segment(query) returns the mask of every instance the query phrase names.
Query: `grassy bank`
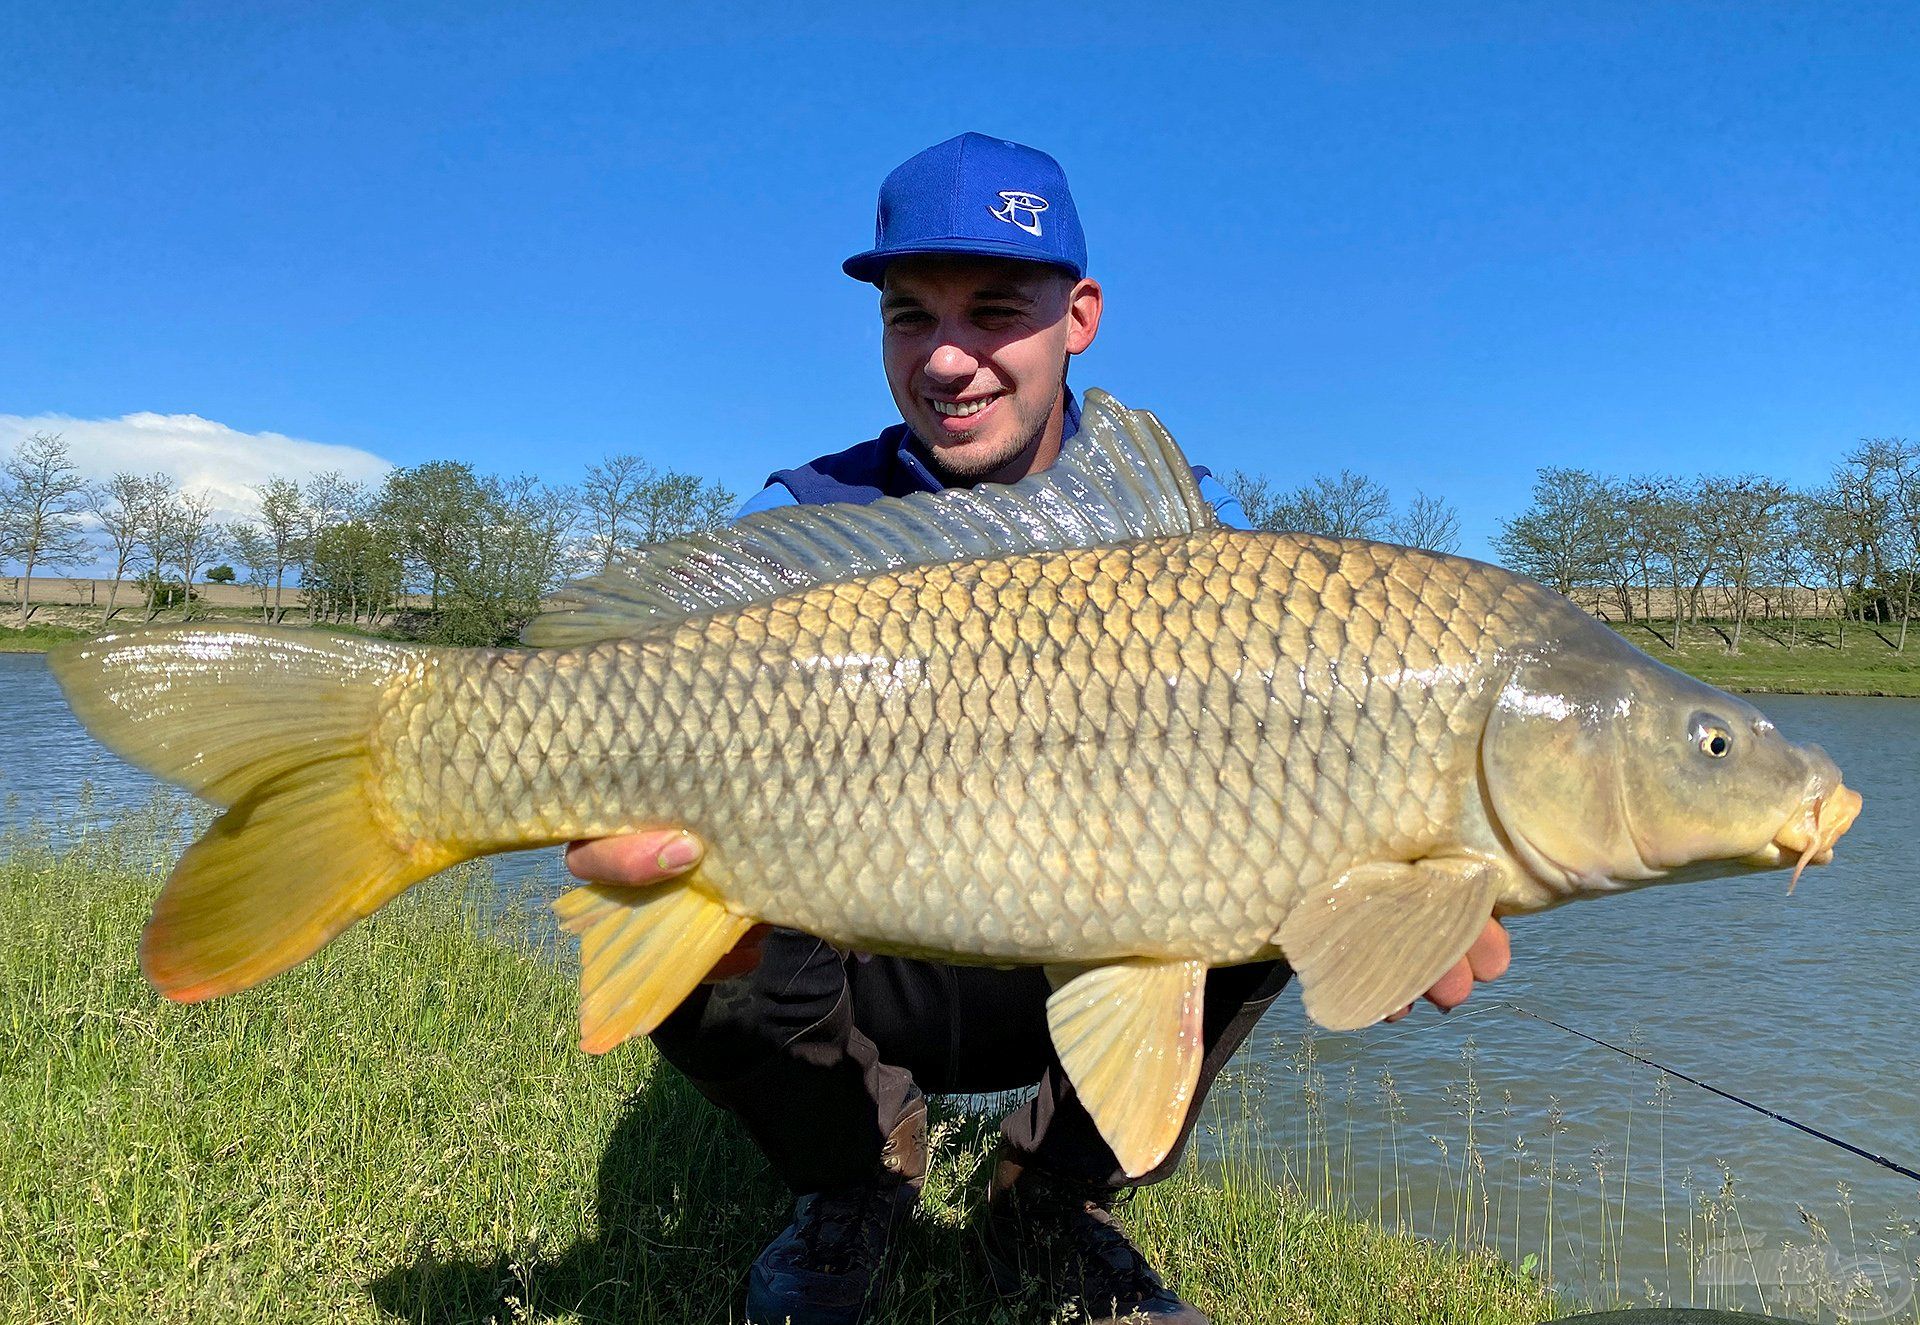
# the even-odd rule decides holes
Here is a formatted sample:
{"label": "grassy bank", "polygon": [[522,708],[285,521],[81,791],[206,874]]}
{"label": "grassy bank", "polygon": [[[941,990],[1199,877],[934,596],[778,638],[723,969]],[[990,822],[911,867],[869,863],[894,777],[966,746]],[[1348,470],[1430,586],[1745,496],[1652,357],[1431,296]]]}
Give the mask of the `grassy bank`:
{"label": "grassy bank", "polygon": [[[46,652],[64,642],[93,636],[107,630],[116,631],[137,630],[146,625],[178,624],[185,618],[181,607],[162,610],[150,624],[143,606],[127,605],[104,627],[99,609],[59,604],[37,605],[24,629],[17,624],[17,614],[0,603],[0,652]],[[259,624],[262,616],[257,608],[207,607],[196,605],[193,621],[202,623]],[[283,624],[298,627],[310,624],[304,619],[290,616]]]}
{"label": "grassy bank", "polygon": [[1671,622],[1618,627],[1625,638],[1653,656],[1719,687],[1747,692],[1920,697],[1920,631],[1915,631],[1905,652],[1895,652],[1898,627],[1866,627],[1849,622],[1843,645],[1835,620],[1800,621],[1791,632],[1783,622],[1749,622],[1744,630],[1740,654],[1727,653],[1728,623],[1706,623],[1688,627],[1678,653],[1667,646],[1672,637]]}
{"label": "grassy bank", "polygon": [[86,637],[91,632],[63,625],[31,623],[24,628],[0,625],[0,653],[24,652],[43,653],[65,642]]}
{"label": "grassy bank", "polygon": [[[785,1212],[786,1198],[740,1133],[640,1045],[594,1060],[573,1048],[574,989],[552,960],[488,924],[483,870],[436,879],[357,929],[312,962],[248,994],[191,1008],[162,1004],[138,978],[133,948],[146,907],[178,840],[169,812],[157,807],[141,823],[90,837],[61,854],[29,841],[0,845],[0,1113],[10,1134],[0,1153],[0,1319],[11,1321],[721,1322],[734,1320],[744,1266]],[[1215,1173],[1184,1176],[1142,1195],[1126,1213],[1141,1238],[1217,1320],[1289,1322],[1532,1322],[1554,1313],[1540,1286],[1492,1257],[1464,1255],[1312,1209],[1241,1144]],[[1020,1321],[1033,1315],[993,1304],[964,1251],[989,1133],[981,1120],[948,1115],[936,1129],[945,1143],[884,1317],[900,1321]]]}

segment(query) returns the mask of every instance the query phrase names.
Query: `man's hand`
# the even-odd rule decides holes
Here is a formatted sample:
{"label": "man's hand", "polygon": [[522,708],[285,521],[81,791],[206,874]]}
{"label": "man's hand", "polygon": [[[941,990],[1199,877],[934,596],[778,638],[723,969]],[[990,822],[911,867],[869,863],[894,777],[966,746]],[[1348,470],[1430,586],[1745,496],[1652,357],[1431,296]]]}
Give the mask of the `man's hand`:
{"label": "man's hand", "polygon": [[[1475,984],[1496,979],[1507,970],[1510,962],[1510,938],[1498,920],[1491,919],[1463,958],[1452,967],[1423,997],[1443,1011],[1448,1011],[1466,1001]],[[1410,1003],[1384,1019],[1389,1023],[1397,1021],[1411,1012],[1414,1005]]]}
{"label": "man's hand", "polygon": [[[566,850],[566,867],[575,877],[589,883],[629,886],[648,886],[676,879],[693,869],[703,857],[703,846],[695,836],[680,829],[658,829],[634,834],[571,842]],[[706,983],[726,979],[751,971],[759,962],[761,941],[771,927],[760,924],[749,931],[732,950],[721,958],[705,978]]]}

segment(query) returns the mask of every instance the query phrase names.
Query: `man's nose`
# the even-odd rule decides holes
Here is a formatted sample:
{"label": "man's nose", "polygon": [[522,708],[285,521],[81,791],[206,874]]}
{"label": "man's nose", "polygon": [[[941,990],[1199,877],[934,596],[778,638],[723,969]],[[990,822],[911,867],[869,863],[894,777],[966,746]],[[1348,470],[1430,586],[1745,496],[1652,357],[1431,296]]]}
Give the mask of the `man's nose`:
{"label": "man's nose", "polygon": [[925,371],[930,378],[939,382],[961,382],[971,379],[978,369],[979,360],[962,345],[953,340],[943,340],[928,356]]}

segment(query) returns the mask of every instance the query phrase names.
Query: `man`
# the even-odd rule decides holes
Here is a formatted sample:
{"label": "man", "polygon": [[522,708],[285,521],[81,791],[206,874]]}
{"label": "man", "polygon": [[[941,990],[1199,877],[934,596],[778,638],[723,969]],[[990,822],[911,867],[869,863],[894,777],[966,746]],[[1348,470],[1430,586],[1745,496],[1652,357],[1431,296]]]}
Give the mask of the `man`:
{"label": "man", "polygon": [[[1205,987],[1203,1068],[1180,1140],[1154,1172],[1129,1180],[1075,1095],[1047,1038],[1047,979],[1039,969],[998,970],[844,953],[808,935],[776,930],[748,938],[654,1034],[655,1045],[711,1100],[736,1114],[799,1198],[792,1224],[757,1257],[749,1276],[748,1318],[763,1325],[841,1325],[861,1319],[883,1277],[893,1230],[915,1201],[927,1167],[923,1091],[977,1093],[1039,1085],[1037,1095],[1005,1118],[983,1229],[991,1269],[1005,1289],[1037,1277],[1055,1306],[1075,1305],[1092,1322],[1137,1318],[1194,1323],[1206,1319],[1168,1288],[1111,1217],[1111,1206],[1124,1187],[1161,1179],[1176,1167],[1209,1085],[1290,976],[1282,962],[1212,970]],[[1078,429],[1078,402],[1066,383],[1067,361],[1093,344],[1104,308],[1101,286],[1087,277],[1084,241],[1064,175],[1051,156],[1016,144],[967,133],[919,153],[881,186],[875,246],[844,263],[847,274],[880,287],[884,370],[903,422],[851,449],[775,474],[742,514],[786,503],[852,502],[1021,478],[1050,466]],[[590,881],[649,884],[692,866],[700,845],[672,832],[575,844],[568,868]],[[1505,932],[1492,922],[1472,953],[1427,996],[1445,1009],[1506,967]],[[1245,515],[1215,479],[1195,471],[1225,522],[1245,527]]]}

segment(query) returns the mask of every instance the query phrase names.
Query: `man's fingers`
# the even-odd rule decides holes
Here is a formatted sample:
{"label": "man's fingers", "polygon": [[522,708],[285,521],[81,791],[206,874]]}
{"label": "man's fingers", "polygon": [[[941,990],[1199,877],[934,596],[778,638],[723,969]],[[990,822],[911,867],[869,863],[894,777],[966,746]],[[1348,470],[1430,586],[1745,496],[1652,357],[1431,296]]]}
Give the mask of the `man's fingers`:
{"label": "man's fingers", "polygon": [[1467,1000],[1473,985],[1473,974],[1467,960],[1463,958],[1452,967],[1423,997],[1443,1011],[1448,1011]]}
{"label": "man's fingers", "polygon": [[[566,849],[567,870],[586,883],[643,886],[669,881],[696,866],[704,853],[700,840],[684,830],[670,828],[571,842]],[[703,984],[721,981],[751,972],[760,963],[762,941],[772,927],[761,923],[750,929],[732,949],[721,957],[703,979]]]}
{"label": "man's fingers", "polygon": [[645,885],[658,883],[685,873],[700,861],[703,847],[697,838],[681,829],[657,829],[632,834],[572,842],[565,851],[568,871],[585,882],[624,885]]}
{"label": "man's fingers", "polygon": [[[1503,925],[1496,919],[1490,919],[1463,959],[1455,963],[1423,997],[1444,1012],[1449,1011],[1467,1001],[1476,983],[1490,981],[1504,974],[1509,967],[1511,954],[1509,937]],[[1409,1004],[1382,1019],[1389,1024],[1409,1015],[1413,1005]]]}
{"label": "man's fingers", "polygon": [[1508,969],[1511,953],[1508,933],[1497,919],[1490,919],[1465,956],[1451,968],[1423,997],[1443,1011],[1449,1011],[1467,1001],[1475,984],[1496,979]]}
{"label": "man's fingers", "polygon": [[1480,982],[1490,981],[1503,975],[1509,967],[1511,955],[1509,935],[1498,919],[1491,919],[1468,951],[1466,960],[1470,967],[1473,980]]}

